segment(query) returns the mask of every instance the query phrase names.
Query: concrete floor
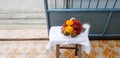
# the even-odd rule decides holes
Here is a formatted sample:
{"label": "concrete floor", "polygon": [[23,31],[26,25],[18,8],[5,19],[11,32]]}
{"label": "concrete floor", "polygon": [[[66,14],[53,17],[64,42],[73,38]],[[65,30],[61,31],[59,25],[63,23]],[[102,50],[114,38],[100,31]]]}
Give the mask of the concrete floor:
{"label": "concrete floor", "polygon": [[[44,4],[44,0],[0,0],[0,34],[1,34],[0,38],[31,38],[29,37],[33,38],[37,37],[38,38],[44,38],[48,37],[46,17],[45,14]],[[31,32],[34,31],[33,33],[29,33],[31,30]],[[20,33],[18,32],[19,30],[20,32]],[[17,34],[16,36],[14,35]],[[36,34],[37,36],[34,35]]]}
{"label": "concrete floor", "polygon": [[46,21],[46,19],[44,5],[44,0],[0,0],[0,30],[9,30],[24,29],[38,29],[45,28],[45,26],[47,30]]}

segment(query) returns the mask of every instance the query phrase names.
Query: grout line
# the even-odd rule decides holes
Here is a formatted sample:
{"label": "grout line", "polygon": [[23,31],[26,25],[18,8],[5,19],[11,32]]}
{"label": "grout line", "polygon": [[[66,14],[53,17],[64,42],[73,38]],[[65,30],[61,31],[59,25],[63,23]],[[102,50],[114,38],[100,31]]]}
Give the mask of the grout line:
{"label": "grout line", "polygon": [[37,41],[35,40],[39,41],[37,40],[42,41],[40,40],[44,41],[42,40],[47,41],[50,39],[46,38],[28,38],[30,39],[26,38],[16,39],[18,38],[14,39],[16,38],[11,39],[9,38],[3,38],[5,39],[0,39],[0,41]]}

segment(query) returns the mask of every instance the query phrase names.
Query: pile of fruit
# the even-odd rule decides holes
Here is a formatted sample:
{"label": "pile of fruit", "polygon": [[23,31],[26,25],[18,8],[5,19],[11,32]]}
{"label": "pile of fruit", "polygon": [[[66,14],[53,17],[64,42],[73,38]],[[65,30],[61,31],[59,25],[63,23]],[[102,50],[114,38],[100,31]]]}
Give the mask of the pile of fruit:
{"label": "pile of fruit", "polygon": [[82,23],[81,25],[80,21],[79,21],[74,18],[70,18],[72,19],[66,20],[65,21],[62,26],[61,31],[64,35],[74,37],[80,34],[82,30]]}

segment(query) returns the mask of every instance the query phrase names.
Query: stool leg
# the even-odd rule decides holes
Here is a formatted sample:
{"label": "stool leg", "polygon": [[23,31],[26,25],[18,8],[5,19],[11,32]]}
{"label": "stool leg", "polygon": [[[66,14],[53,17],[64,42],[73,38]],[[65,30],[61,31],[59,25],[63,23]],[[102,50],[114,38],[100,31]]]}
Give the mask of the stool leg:
{"label": "stool leg", "polygon": [[59,58],[59,44],[57,44],[56,49],[56,58]]}
{"label": "stool leg", "polygon": [[77,48],[79,50],[77,52],[78,58],[81,58],[81,45],[77,44]]}
{"label": "stool leg", "polygon": [[75,56],[77,56],[77,50],[78,52],[77,43],[76,45],[75,52]]}

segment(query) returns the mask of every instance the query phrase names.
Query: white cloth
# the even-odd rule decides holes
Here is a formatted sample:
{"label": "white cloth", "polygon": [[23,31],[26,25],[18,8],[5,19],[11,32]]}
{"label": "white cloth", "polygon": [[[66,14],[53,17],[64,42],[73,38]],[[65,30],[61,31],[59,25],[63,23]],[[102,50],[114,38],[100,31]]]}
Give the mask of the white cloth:
{"label": "white cloth", "polygon": [[65,36],[61,33],[61,26],[55,26],[50,28],[49,36],[49,40],[48,44],[46,48],[47,52],[51,53],[52,51],[52,47],[56,45],[57,44],[81,44],[82,45],[81,48],[82,50],[89,54],[91,49],[91,47],[88,36],[90,25],[88,24],[83,24],[83,28],[85,28],[85,31],[83,32],[79,35],[75,37]]}

